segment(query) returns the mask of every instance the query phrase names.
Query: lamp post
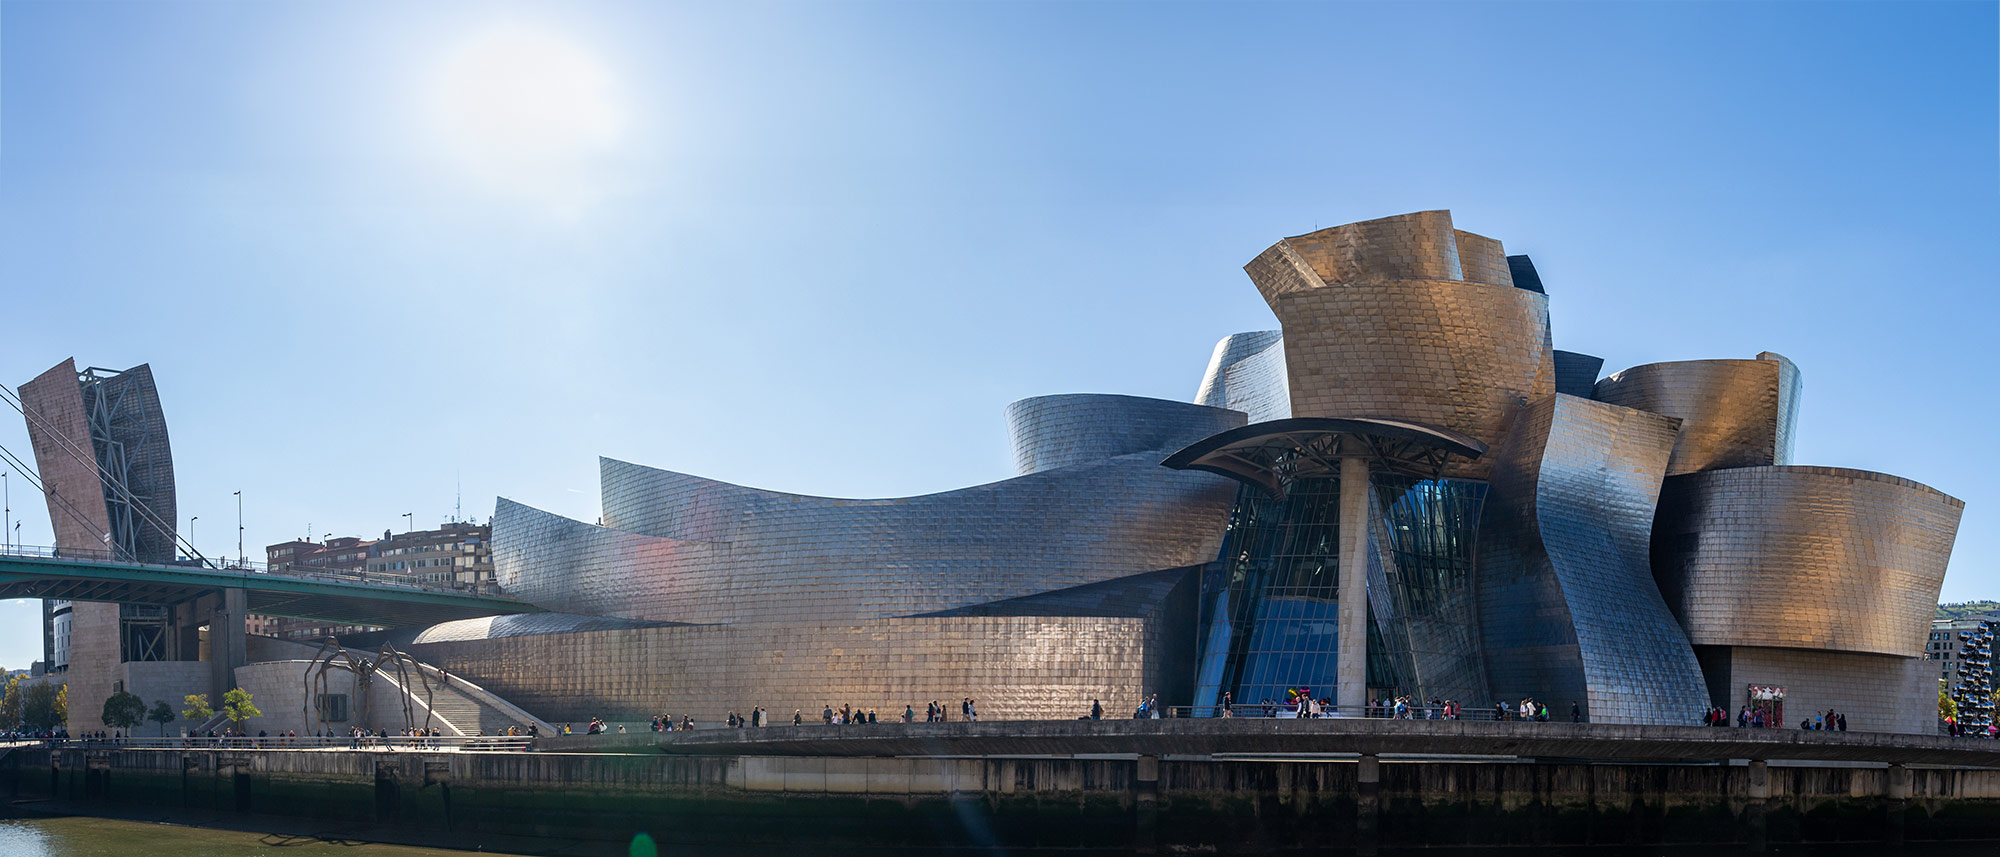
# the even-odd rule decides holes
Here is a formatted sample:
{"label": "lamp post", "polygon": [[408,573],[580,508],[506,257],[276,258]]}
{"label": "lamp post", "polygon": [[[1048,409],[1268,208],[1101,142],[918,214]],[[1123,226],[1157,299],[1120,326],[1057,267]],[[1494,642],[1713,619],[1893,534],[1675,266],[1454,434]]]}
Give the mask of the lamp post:
{"label": "lamp post", "polygon": [[243,522],[242,492],[239,490],[234,493],[238,501],[239,545],[239,566],[247,565],[247,556],[244,551],[243,536],[244,531]]}
{"label": "lamp post", "polygon": [[[4,511],[0,513],[0,535],[4,535],[7,526],[11,521],[11,484],[8,479],[9,473],[4,471],[0,471],[0,495],[4,495],[4,500],[0,500],[0,503],[4,503]],[[10,540],[5,546],[11,549],[12,545]]]}
{"label": "lamp post", "polygon": [[198,521],[198,516],[191,516],[189,523],[188,538],[187,540],[191,548],[195,535],[195,522]]}
{"label": "lamp post", "polygon": [[406,532],[414,532],[413,521],[413,513],[403,513],[402,516],[406,518]]}

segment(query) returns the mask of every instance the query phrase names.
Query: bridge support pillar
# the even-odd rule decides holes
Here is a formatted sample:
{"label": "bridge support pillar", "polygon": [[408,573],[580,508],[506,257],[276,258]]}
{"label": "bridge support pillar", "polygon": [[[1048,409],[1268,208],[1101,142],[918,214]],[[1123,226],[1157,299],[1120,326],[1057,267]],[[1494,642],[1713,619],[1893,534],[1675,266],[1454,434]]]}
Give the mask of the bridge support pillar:
{"label": "bridge support pillar", "polygon": [[1372,754],[1364,754],[1359,757],[1357,768],[1355,846],[1357,853],[1365,856],[1376,854],[1379,844],[1379,795],[1381,771],[1379,756]]}
{"label": "bridge support pillar", "polygon": [[240,588],[223,589],[210,619],[210,657],[215,697],[210,704],[219,711],[221,707],[220,695],[236,687],[234,669],[247,664],[247,648],[245,622],[247,610],[247,590]]}
{"label": "bridge support pillar", "polygon": [[1767,802],[1770,795],[1770,781],[1767,763],[1763,760],[1749,761],[1747,797],[1744,820],[1748,851],[1761,852],[1767,848]]}
{"label": "bridge support pillar", "polygon": [[1135,762],[1134,784],[1135,816],[1134,848],[1137,853],[1148,854],[1156,852],[1157,844],[1159,760],[1157,756],[1139,755]]}

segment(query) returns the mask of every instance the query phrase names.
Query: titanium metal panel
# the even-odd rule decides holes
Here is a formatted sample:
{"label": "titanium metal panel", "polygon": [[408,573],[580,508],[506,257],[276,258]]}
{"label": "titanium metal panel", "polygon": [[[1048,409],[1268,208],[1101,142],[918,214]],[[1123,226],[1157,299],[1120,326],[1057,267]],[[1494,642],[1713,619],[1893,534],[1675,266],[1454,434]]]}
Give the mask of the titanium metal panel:
{"label": "titanium metal panel", "polygon": [[1558,712],[1579,701],[1592,722],[1685,724],[1696,722],[1708,699],[1701,672],[1687,638],[1655,587],[1647,561],[1653,512],[1677,425],[1672,418],[1558,394],[1529,404],[1513,430],[1495,468],[1481,534],[1478,588],[1486,662],[1497,699],[1536,698]]}
{"label": "titanium metal panel", "polygon": [[1195,398],[1197,404],[1243,411],[1252,423],[1288,418],[1292,415],[1288,378],[1281,331],[1258,331],[1229,335],[1217,343]]}
{"label": "titanium metal panel", "polygon": [[1922,657],[1964,503],[1922,484],[1884,474],[1841,468],[1801,466],[1768,466],[1715,470],[1670,477],[1662,491],[1653,543],[1653,565],[1662,593],[1694,644],[1804,649]]}
{"label": "titanium metal panel", "polygon": [[1545,293],[1545,288],[1537,271],[1530,257],[1526,255],[1513,255],[1506,258],[1512,281],[1516,287],[1540,293]]}
{"label": "titanium metal panel", "polygon": [[1467,281],[1510,286],[1518,285],[1513,281],[1511,266],[1500,241],[1484,236],[1460,230],[1453,230],[1462,273],[1460,278]]}
{"label": "titanium metal panel", "polygon": [[1340,284],[1396,279],[1459,280],[1465,277],[1459,253],[1457,234],[1449,211],[1433,210],[1341,225],[1282,240],[1245,267],[1274,311],[1282,294]]}
{"label": "titanium metal panel", "polygon": [[882,500],[844,500],[766,492],[603,459],[605,527],[595,527],[501,499],[493,522],[496,577],[507,592],[549,610],[697,623],[838,621],[929,613],[1212,561],[1217,554],[1235,483],[1213,475],[1169,470],[1156,464],[1165,453],[1154,451],[1056,469],[942,494]]}
{"label": "titanium metal panel", "polygon": [[1604,361],[1600,357],[1556,349],[1553,353],[1556,392],[1583,398],[1593,398],[1595,386]]}
{"label": "titanium metal panel", "polygon": [[1168,400],[1105,394],[1070,394],[1026,398],[1010,404],[1006,409],[1017,476],[1156,449],[1176,449],[1215,433],[1244,425],[1248,420],[1242,412]]}
{"label": "titanium metal panel", "polygon": [[1803,381],[1795,365],[1780,355],[1766,351],[1753,360],[1700,360],[1647,364],[1626,369],[1595,383],[1594,399],[1682,419],[1682,428],[1667,472],[1671,476],[1706,470],[1791,463],[1791,443]]}
{"label": "titanium metal panel", "polygon": [[[1498,445],[1521,401],[1543,398],[1556,391],[1546,295],[1515,288],[1455,281],[1401,280],[1283,294],[1275,303],[1283,328],[1293,416],[1322,417],[1379,416],[1430,424],[1462,432],[1490,446]],[[1481,479],[1491,466],[1486,458],[1462,463],[1448,475]]]}

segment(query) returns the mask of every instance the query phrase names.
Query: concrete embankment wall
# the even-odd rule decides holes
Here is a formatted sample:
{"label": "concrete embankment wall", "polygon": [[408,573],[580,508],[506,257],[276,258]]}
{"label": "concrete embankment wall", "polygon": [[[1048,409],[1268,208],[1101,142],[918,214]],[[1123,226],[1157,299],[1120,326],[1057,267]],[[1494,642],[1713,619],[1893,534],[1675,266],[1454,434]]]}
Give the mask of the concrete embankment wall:
{"label": "concrete embankment wall", "polygon": [[2000,839],[2000,770],[1470,762],[1366,763],[1062,758],[1008,759],[801,758],[532,753],[431,753],[404,751],[16,750],[0,761],[0,789],[17,799],[41,797],[289,815],[325,820],[392,824],[464,834],[507,834],[616,841],[644,831],[667,843],[835,847],[1007,845],[1012,848],[1213,848],[1224,853],[1257,853],[1293,847],[1615,843],[1852,842]]}

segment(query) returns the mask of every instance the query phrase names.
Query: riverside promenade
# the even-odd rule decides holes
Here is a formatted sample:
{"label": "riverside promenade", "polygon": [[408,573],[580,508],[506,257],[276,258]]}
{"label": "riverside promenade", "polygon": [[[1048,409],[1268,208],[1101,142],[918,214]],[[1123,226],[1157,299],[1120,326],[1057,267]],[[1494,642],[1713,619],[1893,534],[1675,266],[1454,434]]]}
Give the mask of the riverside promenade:
{"label": "riverside promenade", "polygon": [[535,739],[527,750],[436,747],[308,748],[58,746],[13,748],[0,757],[0,785],[19,807],[59,799],[64,807],[144,805],[299,817],[449,834],[456,842],[481,835],[617,842],[641,833],[691,849],[810,848],[816,853],[869,852],[883,848],[953,849],[1367,853],[1401,847],[1705,844],[1757,850],[1778,843],[2000,842],[2000,747],[1985,741],[1932,736],[1514,722],[1246,719],[1209,720],[1005,721],[751,728]]}
{"label": "riverside promenade", "polygon": [[1606,761],[1781,760],[2000,768],[2000,742],[1934,735],[1768,729],[1582,724],[1519,721],[1247,718],[1194,718],[865,724],[840,726],[810,725],[539,738],[536,749],[565,752],[635,752],[647,750],[686,755],[787,755],[812,757],[1042,755],[1168,755],[1327,754],[1527,757]]}

